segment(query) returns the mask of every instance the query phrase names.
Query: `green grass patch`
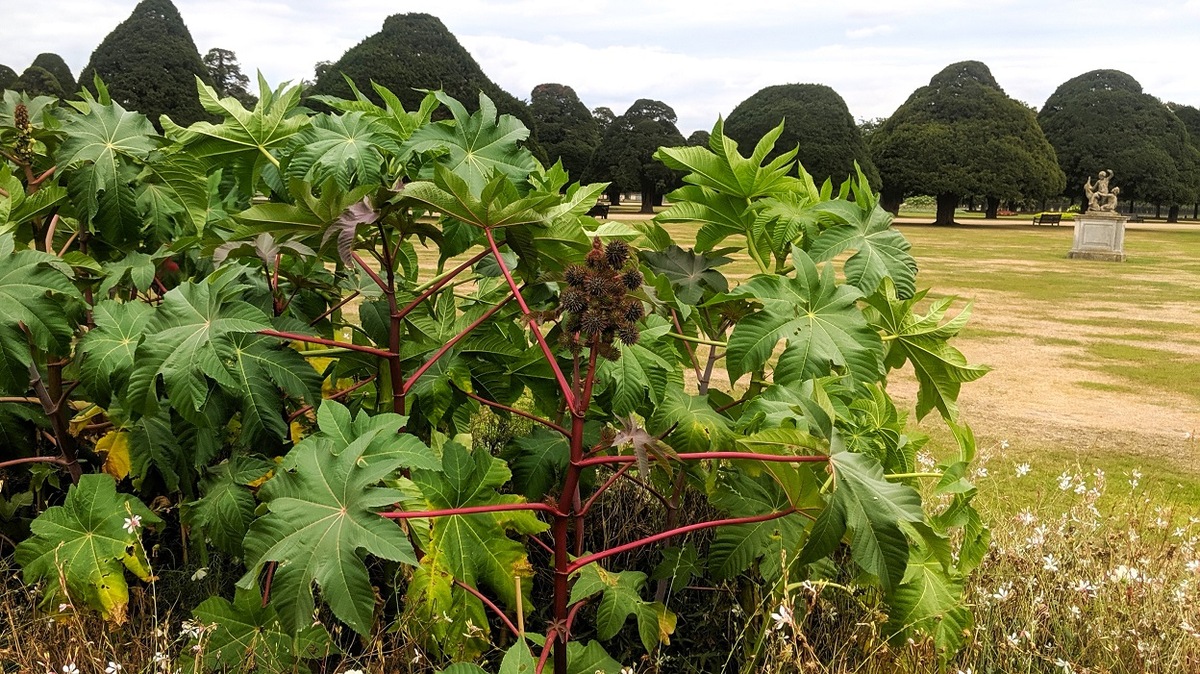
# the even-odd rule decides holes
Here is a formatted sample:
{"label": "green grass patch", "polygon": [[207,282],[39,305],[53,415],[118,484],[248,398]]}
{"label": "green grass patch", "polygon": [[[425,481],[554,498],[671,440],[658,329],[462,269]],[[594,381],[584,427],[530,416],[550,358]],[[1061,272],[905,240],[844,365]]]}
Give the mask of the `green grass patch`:
{"label": "green grass patch", "polygon": [[1088,351],[1094,359],[1088,365],[1093,369],[1121,377],[1137,385],[1138,389],[1152,396],[1156,392],[1172,392],[1184,394],[1200,401],[1200,359],[1192,355],[1112,341],[1100,341],[1088,345]]}

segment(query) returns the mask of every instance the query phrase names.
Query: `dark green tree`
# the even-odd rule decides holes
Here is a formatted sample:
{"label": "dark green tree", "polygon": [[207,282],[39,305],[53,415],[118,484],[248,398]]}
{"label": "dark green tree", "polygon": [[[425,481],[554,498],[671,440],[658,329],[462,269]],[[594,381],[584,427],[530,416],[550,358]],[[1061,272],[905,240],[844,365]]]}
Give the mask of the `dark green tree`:
{"label": "dark green tree", "polygon": [[18,74],[13,69],[6,65],[0,63],[0,90],[7,89],[18,78]]}
{"label": "dark green tree", "polygon": [[799,146],[797,159],[819,184],[829,178],[837,185],[855,174],[854,161],[858,163],[874,189],[879,189],[880,177],[861,134],[843,98],[830,87],[818,84],[786,84],[766,87],[739,104],[729,115],[724,126],[726,134],[745,148],[752,148],[756,141],[784,121],[784,129],[769,159]]}
{"label": "dark green tree", "polygon": [[689,146],[704,147],[708,147],[711,136],[710,132],[703,130],[696,130],[686,138],[686,144]]}
{"label": "dark green tree", "polygon": [[43,68],[55,77],[65,94],[69,96],[78,91],[78,85],[69,67],[61,57],[54,53],[41,53],[34,60],[31,65]]}
{"label": "dark green tree", "polygon": [[[1193,147],[1200,150],[1200,109],[1195,107],[1176,103],[1168,103],[1168,106],[1180,121],[1184,123],[1189,135],[1189,140]],[[1192,219],[1200,219],[1200,193],[1197,193],[1193,206]],[[1172,206],[1172,210],[1168,217],[1169,221],[1173,222],[1177,220],[1178,212],[1178,206]]]}
{"label": "dark green tree", "polygon": [[1038,120],[1055,150],[1067,180],[1066,194],[1083,202],[1083,184],[1102,169],[1114,172],[1113,185],[1121,187],[1121,200],[1132,205],[1135,200],[1171,205],[1195,202],[1200,182],[1200,153],[1190,141],[1185,123],[1157,98],[1143,92],[1141,85],[1131,76],[1117,70],[1097,70],[1083,74],[1064,83],[1049,97],[1038,116]]}
{"label": "dark green tree", "polygon": [[612,109],[606,106],[601,106],[593,109],[592,114],[599,125],[601,134],[605,133],[616,117]]}
{"label": "dark green tree", "polygon": [[529,109],[534,119],[539,141],[545,150],[549,163],[561,159],[563,166],[572,178],[578,179],[586,168],[589,160],[600,140],[600,125],[570,86],[545,82],[532,89]]}
{"label": "dark green tree", "polygon": [[527,144],[535,155],[545,155],[536,138],[535,122],[526,105],[491,81],[470,54],[438,18],[424,13],[393,14],[385,20],[381,31],[366,38],[323,71],[318,63],[317,81],[309,94],[353,98],[351,89],[345,78],[349,77],[368,96],[377,103],[383,104],[369,85],[373,81],[393,91],[407,109],[417,109],[424,95],[420,89],[440,89],[460,101],[473,112],[477,107],[480,90],[493,101],[500,113],[513,115],[522,121],[532,132]]}
{"label": "dark green tree", "polygon": [[187,27],[178,11],[170,0],[142,0],[127,19],[116,27],[94,51],[88,64],[80,74],[80,83],[94,93],[93,77],[98,74],[105,83],[113,99],[128,109],[141,112],[158,127],[161,115],[168,115],[173,122],[185,126],[208,117],[197,98],[196,77],[211,85],[208,73]]}
{"label": "dark green tree", "polygon": [[202,60],[207,70],[213,87],[221,97],[232,97],[236,99],[248,108],[252,108],[257,101],[257,97],[250,93],[250,80],[242,71],[240,64],[236,55],[233,51],[219,48],[212,48],[204,56]]}
{"label": "dark green tree", "polygon": [[649,99],[637,99],[628,110],[609,125],[590,161],[584,177],[587,182],[608,181],[612,183],[609,190],[610,200],[613,192],[639,190],[642,195],[641,213],[653,213],[653,207],[662,203],[662,195],[679,184],[679,175],[653,159],[654,152],[661,146],[682,146],[686,142],[676,127],[677,115],[671,107],[660,101]]}
{"label": "dark green tree", "polygon": [[53,96],[59,98],[63,98],[66,92],[53,74],[43,68],[31,65],[8,88],[22,92],[30,96]]}
{"label": "dark green tree", "polygon": [[952,224],[955,206],[966,195],[987,198],[989,215],[994,218],[1000,199],[1041,199],[1061,193],[1065,180],[1056,160],[1054,150],[1040,129],[1033,109],[1007,96],[982,62],[966,61],[950,65],[933,77],[928,85],[918,89],[871,136],[869,146],[882,178],[884,205],[894,211],[906,195],[932,194],[937,197],[936,224]]}

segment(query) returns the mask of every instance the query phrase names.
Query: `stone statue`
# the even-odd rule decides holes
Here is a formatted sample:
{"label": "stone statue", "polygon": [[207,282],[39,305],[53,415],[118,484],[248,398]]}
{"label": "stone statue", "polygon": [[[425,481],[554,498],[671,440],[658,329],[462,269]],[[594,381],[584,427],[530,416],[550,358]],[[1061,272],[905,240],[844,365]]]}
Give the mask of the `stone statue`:
{"label": "stone statue", "polygon": [[1090,176],[1084,186],[1085,193],[1088,199],[1088,212],[1095,211],[1101,213],[1115,213],[1120,188],[1113,187],[1110,192],[1109,184],[1113,174],[1111,170],[1101,170],[1094,186]]}

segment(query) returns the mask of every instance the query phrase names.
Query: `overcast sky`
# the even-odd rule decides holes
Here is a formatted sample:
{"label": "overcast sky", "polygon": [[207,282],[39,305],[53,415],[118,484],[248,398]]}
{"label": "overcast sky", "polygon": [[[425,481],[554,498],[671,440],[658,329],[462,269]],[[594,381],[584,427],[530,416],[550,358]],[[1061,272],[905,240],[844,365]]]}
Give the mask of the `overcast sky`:
{"label": "overcast sky", "polygon": [[[683,134],[711,125],[764,85],[821,82],[840,92],[855,118],[886,117],[945,65],[968,58],[985,62],[1008,94],[1038,108],[1064,80],[1097,68],[1124,70],[1160,99],[1200,106],[1200,0],[1176,0],[1060,2],[1053,0],[860,0],[854,1],[742,0],[720,3],[697,0],[441,0],[435,3],[400,0],[343,0],[335,3],[306,0],[174,0],[202,53],[215,46],[235,50],[247,75],[259,68],[271,83],[311,77],[315,62],[336,59],[366,36],[379,31],[386,15],[405,12],[429,12],[439,17],[498,85],[524,100],[539,82],[570,84],[588,107],[608,106],[619,114],[637,98],[658,98],[675,108]],[[96,45],[133,10],[137,0],[0,0],[0,62],[21,72],[39,52],[58,52],[78,76]]]}

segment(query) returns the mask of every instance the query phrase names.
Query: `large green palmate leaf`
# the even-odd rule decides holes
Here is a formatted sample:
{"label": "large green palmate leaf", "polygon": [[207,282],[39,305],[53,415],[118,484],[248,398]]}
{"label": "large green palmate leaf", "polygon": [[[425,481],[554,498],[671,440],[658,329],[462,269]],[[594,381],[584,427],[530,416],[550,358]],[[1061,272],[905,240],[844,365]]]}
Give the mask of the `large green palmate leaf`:
{"label": "large green palmate leaf", "polygon": [[301,86],[282,85],[273,92],[260,75],[258,100],[252,111],[247,109],[233,97],[220,98],[216,91],[196,77],[200,102],[207,112],[223,119],[218,125],[203,120],[183,129],[164,116],[162,123],[167,136],[183,144],[189,154],[211,164],[233,168],[243,195],[247,198],[253,197],[264,168],[278,166],[279,161],[270,151],[281,149],[297,133],[309,123],[308,115],[295,113],[301,98]]}
{"label": "large green palmate leaf", "polygon": [[916,412],[919,420],[935,407],[948,421],[956,421],[958,416],[957,399],[962,383],[976,381],[991,369],[985,366],[970,365],[962,353],[948,343],[962,330],[971,315],[969,304],[950,320],[942,322],[955,298],[943,298],[932,302],[924,315],[915,314],[912,308],[926,296],[924,290],[908,299],[900,299],[893,284],[885,278],[878,292],[865,299],[875,311],[869,317],[887,337],[884,363],[889,370],[897,369],[907,362],[912,364],[919,385]]}
{"label": "large green palmate leaf", "polygon": [[858,566],[878,579],[885,593],[892,594],[905,577],[910,551],[908,540],[901,527],[901,523],[923,522],[920,493],[910,486],[888,481],[878,461],[866,455],[847,451],[836,451],[829,456],[833,475],[833,492],[828,504],[815,521],[801,556],[803,561],[811,562],[827,556],[838,546],[848,531],[851,537],[851,557]]}
{"label": "large green palmate leaf", "polygon": [[183,521],[190,526],[215,547],[235,557],[241,557],[243,553],[243,540],[253,520],[256,501],[248,485],[262,479],[275,465],[265,460],[235,456],[230,460],[208,469],[209,474],[201,484],[202,497],[197,500],[186,504],[182,510]]}
{"label": "large green palmate leaf", "polygon": [[729,339],[727,366],[731,382],[748,372],[755,372],[766,366],[778,342],[784,340],[786,345],[774,369],[774,381],[791,385],[837,372],[849,374],[860,383],[873,383],[881,377],[880,363],[883,347],[880,337],[868,324],[856,303],[861,294],[851,286],[836,284],[832,267],[828,264],[819,272],[814,262],[802,250],[794,249],[795,278],[775,275],[757,275],[729,295],[762,304],[762,309],[739,321]]}
{"label": "large green palmate leaf", "polygon": [[655,153],[655,158],[674,170],[687,171],[684,182],[709,188],[728,195],[748,200],[782,191],[802,191],[805,185],[796,178],[788,175],[798,149],[794,148],[780,155],[765,165],[763,163],[785,128],[782,122],[759,141],[749,157],[743,157],[738,151],[737,143],[723,134],[723,120],[718,119],[711,133],[708,148],[696,146],[661,148]]}
{"label": "large green palmate leaf", "polygon": [[283,399],[280,392],[296,399],[315,401],[320,399],[322,378],[300,353],[271,339],[252,334],[238,333],[229,336],[233,350],[228,369],[237,383],[231,392],[242,396],[242,440],[251,445],[260,440],[271,437],[282,439],[287,436],[288,428],[282,413]]}
{"label": "large green palmate leaf", "polygon": [[206,171],[202,162],[191,153],[181,152],[166,154],[156,152],[150,154],[143,170],[143,188],[155,190],[159,198],[176,206],[179,211],[171,213],[184,225],[183,234],[197,235],[203,232],[209,216],[209,200]]}
{"label": "large green palmate leaf", "polygon": [[620,352],[619,360],[601,362],[597,370],[597,392],[607,392],[610,396],[608,405],[612,413],[618,416],[626,416],[635,412],[647,401],[655,405],[662,400],[662,393],[667,387],[668,373],[673,370],[673,364],[645,344],[653,345],[671,329],[665,318],[657,316],[650,316],[645,319],[645,325],[638,343],[627,345],[615,340],[614,345]]}
{"label": "large green palmate leaf", "polygon": [[80,340],[78,349],[82,356],[80,367],[81,379],[95,403],[107,408],[115,393],[122,390],[134,365],[136,350],[154,313],[152,306],[141,302],[123,303],[111,300],[105,300],[97,303],[93,308],[94,327]]}
{"label": "large green palmate leaf", "polygon": [[[113,478],[106,474],[86,474],[69,490],[63,505],[48,508],[31,525],[32,536],[18,544],[15,557],[23,569],[25,583],[44,582],[52,598],[65,602],[69,600],[83,603],[102,612],[106,619],[119,623],[124,623],[129,596],[124,571],[128,570],[143,580],[150,581],[151,574],[140,540],[141,526],[162,523],[160,519],[135,497],[117,493]],[[59,597],[60,579],[65,580],[68,597]]]}
{"label": "large green palmate leaf", "polygon": [[478,111],[471,115],[460,102],[441,92],[435,92],[436,99],[450,110],[453,120],[434,123],[417,130],[405,145],[406,152],[413,153],[443,150],[447,154],[438,161],[463,179],[474,194],[479,194],[497,171],[515,182],[523,182],[536,166],[533,155],[519,143],[529,137],[529,130],[516,118],[510,115],[498,115],[494,103],[481,92]]}
{"label": "large green palmate leaf", "polygon": [[[531,535],[547,530],[549,526],[527,511],[502,512],[440,517],[433,521],[429,547],[435,551],[455,578],[478,588],[486,587],[496,594],[506,606],[515,608],[517,604],[514,577],[532,578],[532,570],[522,543],[508,537],[509,531],[521,535]],[[497,494],[496,489],[507,482],[511,475],[507,465],[484,451],[470,452],[459,443],[449,442],[442,448],[442,471],[414,470],[411,479],[419,487],[429,509],[447,509],[482,505],[523,502],[523,497]],[[532,584],[526,581],[522,586],[526,611],[532,609],[528,593]]]}
{"label": "large green palmate leaf", "polygon": [[809,253],[816,262],[830,261],[846,250],[857,251],[845,261],[844,270],[847,282],[856,287],[865,295],[873,294],[884,277],[891,278],[901,298],[910,298],[914,294],[917,270],[917,263],[909,252],[911,245],[891,224],[892,216],[877,203],[872,203],[868,211],[856,203],[844,200],[834,200],[818,204],[814,209],[834,216],[842,223],[823,231],[812,243]]}
{"label": "large green palmate leaf", "polygon": [[131,407],[144,413],[153,413],[158,407],[157,383],[161,378],[172,406],[186,418],[196,418],[209,396],[212,381],[233,392],[242,385],[226,365],[235,355],[233,336],[271,328],[271,324],[266,314],[256,307],[237,298],[243,290],[236,282],[237,274],[213,274],[201,283],[186,282],[166,294],[147,326],[144,339],[137,349],[134,368],[129,378],[128,396]]}
{"label": "large green palmate leaf", "polygon": [[58,166],[69,174],[68,187],[83,216],[94,223],[102,236],[113,244],[125,244],[137,239],[140,226],[133,189],[129,186],[139,171],[134,167],[144,162],[160,141],[152,125],[142,114],[127,111],[117,103],[102,104],[92,101],[86,113],[68,112],[63,129],[66,138],[54,156]]}
{"label": "large green palmate leaf", "polygon": [[[397,435],[398,427],[377,426],[359,434],[343,408],[341,414],[318,414],[319,433],[305,438],[286,455],[275,476],[264,484],[258,494],[270,511],[253,523],[243,543],[249,571],[237,584],[246,590],[255,586],[260,572],[270,562],[276,562],[271,599],[285,628],[294,631],[310,624],[315,604],[313,584],[320,586],[323,598],[335,616],[363,636],[370,633],[375,605],[375,597],[364,561],[366,555],[413,565],[417,562],[410,543],[399,525],[380,516],[380,510],[405,498],[398,490],[377,486],[382,479],[392,476],[405,462],[401,455],[371,450],[387,446],[391,438],[377,442],[383,434]],[[338,402],[326,401],[321,407],[339,407]]]}
{"label": "large green palmate leaf", "polygon": [[691,250],[684,250],[673,243],[660,252],[648,251],[640,251],[639,256],[650,269],[667,277],[673,286],[676,298],[681,302],[691,305],[699,305],[706,295],[710,296],[717,293],[724,293],[729,290],[728,281],[716,268],[733,261],[717,252],[708,255]]}
{"label": "large green palmate leaf", "polygon": [[354,183],[378,185],[381,181],[381,170],[385,153],[398,156],[400,148],[390,129],[381,122],[373,119],[362,112],[349,112],[342,115],[321,115],[313,118],[310,125],[295,135],[291,141],[291,153],[284,172],[289,178],[303,179],[319,185],[332,177],[342,190],[349,191]]}
{"label": "large green palmate leaf", "polygon": [[202,633],[189,643],[199,655],[194,658],[179,658],[191,667],[187,671],[216,671],[261,672],[273,674],[296,671],[297,665],[304,660],[324,657],[337,650],[325,629],[317,624],[304,625],[294,633],[283,627],[273,606],[262,606],[260,593],[252,589],[239,589],[235,591],[233,603],[222,597],[209,597],[192,611],[192,616]]}
{"label": "large green palmate leaf", "polygon": [[531,500],[541,500],[557,486],[561,484],[561,480],[570,461],[569,444],[561,434],[538,426],[529,434],[515,438],[505,456],[513,474],[512,480],[514,489]]}
{"label": "large green palmate leaf", "polygon": [[[795,560],[807,534],[808,520],[797,513],[772,520],[719,527],[709,549],[707,567],[713,578],[720,580],[730,579],[749,568],[760,559],[762,576],[773,579],[781,577],[782,561],[786,556],[789,564]],[[731,474],[721,481],[710,498],[713,505],[732,517],[747,517],[783,511],[792,506],[785,492],[767,475],[752,478],[742,474]]]}
{"label": "large green palmate leaf", "polygon": [[902,643],[914,633],[923,633],[931,636],[940,659],[944,661],[962,649],[975,626],[972,612],[963,602],[963,579],[947,570],[949,554],[940,555],[930,548],[914,546],[903,580],[887,600],[889,620],[884,629],[892,643]]}
{"label": "large green palmate leaf", "polygon": [[732,449],[735,437],[730,428],[730,421],[711,407],[707,396],[690,396],[677,385],[668,386],[662,400],[656,407],[648,425],[649,430],[656,435],[667,433],[666,442],[678,452],[725,451]]}
{"label": "large green palmate leaf", "polygon": [[29,381],[27,367],[32,361],[31,346],[41,351],[64,355],[68,353],[74,329],[70,309],[73,302],[83,298],[72,282],[72,270],[54,255],[34,250],[14,251],[14,238],[4,234],[0,239],[0,353],[3,357],[3,365],[0,369],[0,390],[24,391]]}
{"label": "large green palmate leaf", "polygon": [[476,191],[466,180],[442,165],[436,165],[433,182],[414,182],[405,186],[402,193],[404,197],[426,204],[444,215],[482,229],[497,227],[510,227],[523,224],[539,223],[547,218],[546,209],[559,201],[559,196],[535,193],[527,197],[520,196],[510,177],[498,172],[489,173],[482,187]]}
{"label": "large green palmate leaf", "polygon": [[647,579],[646,574],[636,571],[609,572],[594,562],[580,569],[573,585],[570,600],[572,604],[598,593],[602,595],[596,613],[596,626],[598,639],[609,640],[617,634],[632,614],[636,618],[640,639],[646,650],[651,651],[661,643],[669,644],[676,625],[676,615],[660,602],[652,602],[642,599],[641,594]]}

